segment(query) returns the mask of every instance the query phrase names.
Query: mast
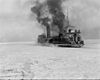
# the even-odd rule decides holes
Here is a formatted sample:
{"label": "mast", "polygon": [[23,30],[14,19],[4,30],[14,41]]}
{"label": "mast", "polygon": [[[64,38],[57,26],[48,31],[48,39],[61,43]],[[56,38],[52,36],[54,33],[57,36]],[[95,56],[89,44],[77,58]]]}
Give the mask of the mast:
{"label": "mast", "polygon": [[67,26],[71,25],[69,23],[69,12],[67,7],[67,20],[66,18],[67,22]]}

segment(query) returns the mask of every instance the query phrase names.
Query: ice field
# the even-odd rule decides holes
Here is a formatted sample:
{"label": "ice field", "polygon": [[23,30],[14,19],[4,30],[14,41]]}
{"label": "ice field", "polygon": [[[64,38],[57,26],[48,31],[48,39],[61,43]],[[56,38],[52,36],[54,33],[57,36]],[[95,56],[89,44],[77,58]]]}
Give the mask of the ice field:
{"label": "ice field", "polygon": [[92,78],[92,79],[96,78],[100,78],[100,44],[99,40],[86,40],[85,42],[85,46],[82,48],[68,48],[52,47],[40,46],[35,44],[31,42],[21,43],[22,42],[18,43],[1,43],[0,46],[0,78],[7,78],[5,79],[12,78],[10,79],[15,78],[20,79],[24,78],[33,79],[74,79],[72,78],[81,79],[87,79]]}

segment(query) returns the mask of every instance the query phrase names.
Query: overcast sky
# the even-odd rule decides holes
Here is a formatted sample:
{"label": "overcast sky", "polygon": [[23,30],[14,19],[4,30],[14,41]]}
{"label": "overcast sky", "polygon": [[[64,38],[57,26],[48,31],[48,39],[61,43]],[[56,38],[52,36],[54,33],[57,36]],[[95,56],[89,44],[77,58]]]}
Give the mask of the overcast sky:
{"label": "overcast sky", "polygon": [[[41,33],[41,29],[39,25],[40,24],[37,24],[34,20],[33,22],[31,18],[30,20],[30,12],[31,14],[29,6],[30,4],[31,6],[30,1],[32,0],[0,0],[0,41],[32,41],[34,38],[36,41],[36,36]],[[66,14],[67,10],[66,12],[67,7],[69,8],[69,12],[70,22],[71,24],[77,26],[81,29],[83,37],[86,38],[94,38],[92,39],[100,38],[100,0],[64,0],[67,2],[64,2],[63,6],[65,14]]]}

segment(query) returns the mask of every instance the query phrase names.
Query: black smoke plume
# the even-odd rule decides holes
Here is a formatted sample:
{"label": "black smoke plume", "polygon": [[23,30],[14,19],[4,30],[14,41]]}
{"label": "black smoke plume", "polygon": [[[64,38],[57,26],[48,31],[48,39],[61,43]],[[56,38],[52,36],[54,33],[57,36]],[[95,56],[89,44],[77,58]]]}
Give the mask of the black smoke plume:
{"label": "black smoke plume", "polygon": [[62,0],[47,0],[47,4],[49,7],[49,9],[50,13],[54,14],[56,9],[57,10],[58,10],[62,12]]}
{"label": "black smoke plume", "polygon": [[[39,3],[37,0],[36,5],[35,7],[31,7],[33,8],[31,9],[33,13],[34,12],[37,16],[37,18],[38,22],[47,27],[48,26],[50,25],[50,23],[57,26],[59,30],[59,32],[61,32],[62,34],[63,30],[63,23],[65,19],[65,16],[63,12],[62,5],[62,0],[47,0],[43,3]],[[52,18],[49,17],[51,14]],[[47,16],[42,16],[45,15],[48,14]],[[55,26],[51,26],[49,27],[54,27]]]}

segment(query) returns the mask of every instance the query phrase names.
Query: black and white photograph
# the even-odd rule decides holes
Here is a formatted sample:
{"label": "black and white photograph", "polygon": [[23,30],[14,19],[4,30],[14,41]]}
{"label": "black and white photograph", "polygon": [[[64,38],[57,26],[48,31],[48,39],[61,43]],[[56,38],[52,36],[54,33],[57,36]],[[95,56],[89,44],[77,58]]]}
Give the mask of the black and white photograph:
{"label": "black and white photograph", "polygon": [[68,80],[72,80],[82,79],[86,80],[93,79],[100,79],[100,0],[0,0],[0,80],[38,80],[43,79],[47,80],[50,79],[55,80],[53,79]]}

